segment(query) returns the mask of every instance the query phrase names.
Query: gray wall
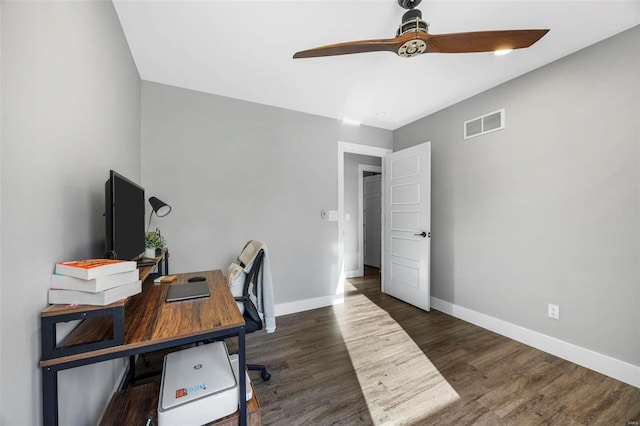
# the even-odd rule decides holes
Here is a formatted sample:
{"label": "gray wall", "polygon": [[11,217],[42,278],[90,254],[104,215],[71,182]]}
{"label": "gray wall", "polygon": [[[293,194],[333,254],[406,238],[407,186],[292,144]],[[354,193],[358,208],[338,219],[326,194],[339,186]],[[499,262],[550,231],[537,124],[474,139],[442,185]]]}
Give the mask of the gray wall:
{"label": "gray wall", "polygon": [[[3,140],[2,136],[3,132],[1,130],[3,128],[2,119],[2,80],[2,48],[2,8],[3,10],[2,2],[0,2],[0,237],[3,233],[2,208],[2,140]],[[2,319],[2,286],[2,245],[0,241],[0,322]],[[2,361],[3,345],[3,334],[2,330],[3,328],[0,323],[0,381],[2,378],[1,372],[3,363]],[[0,386],[0,423],[3,421],[2,386]]]}
{"label": "gray wall", "polygon": [[[108,2],[3,2],[1,29],[2,84],[1,203],[1,324],[0,331],[2,338],[0,374],[2,400],[1,425],[36,425],[41,423],[40,335],[39,312],[46,307],[49,277],[56,261],[99,255],[104,253],[104,183],[111,167],[133,179],[140,181],[140,80],[112,4]],[[122,362],[109,362],[60,372],[60,425],[94,425],[104,409],[122,366]]]}
{"label": "gray wall", "polygon": [[337,165],[338,141],[361,143],[390,148],[392,144],[392,132],[368,127],[344,128],[335,120],[143,81],[142,90],[142,167],[143,183],[149,195],[154,195],[173,206],[171,214],[163,218],[154,218],[152,228],[159,227],[167,240],[170,251],[172,272],[218,268],[225,270],[248,239],[261,239],[269,245],[276,305],[334,295],[338,278],[337,223],[321,219],[321,210],[337,210]]}
{"label": "gray wall", "polygon": [[[395,131],[393,149],[398,150],[425,141],[432,141],[432,296],[513,323],[636,365],[640,365],[640,297],[639,278],[640,206],[639,175],[640,27],[635,28]],[[463,141],[463,121],[505,107],[506,130]],[[547,319],[547,303],[560,304],[561,321]]]}
{"label": "gray wall", "polygon": [[358,179],[358,164],[364,164],[381,166],[381,158],[350,153],[345,153],[344,166],[344,206],[345,214],[350,213],[350,221],[345,221],[344,250],[344,272],[357,271],[359,266],[359,236],[358,231],[362,226],[359,219],[359,202]]}

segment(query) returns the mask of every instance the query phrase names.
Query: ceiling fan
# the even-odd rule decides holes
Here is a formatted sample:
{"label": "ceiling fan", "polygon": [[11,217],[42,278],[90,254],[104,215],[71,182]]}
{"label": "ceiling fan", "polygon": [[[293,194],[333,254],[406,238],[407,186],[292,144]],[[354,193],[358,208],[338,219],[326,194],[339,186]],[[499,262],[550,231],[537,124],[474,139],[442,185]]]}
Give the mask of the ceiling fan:
{"label": "ceiling fan", "polygon": [[524,48],[530,47],[547,33],[549,29],[508,30],[486,31],[442,34],[428,34],[428,23],[423,21],[421,11],[415,8],[422,0],[398,0],[398,4],[408,11],[403,14],[401,23],[394,38],[365,40],[346,42],[328,45],[300,51],[294,54],[293,59],[329,56],[380,51],[386,51],[393,52],[403,57],[411,57],[426,53],[460,53],[483,52]]}

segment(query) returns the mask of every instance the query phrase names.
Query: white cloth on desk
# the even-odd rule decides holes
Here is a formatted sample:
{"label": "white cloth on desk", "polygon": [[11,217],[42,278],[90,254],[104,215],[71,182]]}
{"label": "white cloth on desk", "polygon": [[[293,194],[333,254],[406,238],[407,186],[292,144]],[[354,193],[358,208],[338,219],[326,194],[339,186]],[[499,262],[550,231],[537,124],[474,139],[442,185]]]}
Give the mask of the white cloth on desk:
{"label": "white cloth on desk", "polygon": [[257,278],[257,295],[256,306],[259,314],[265,323],[265,328],[268,333],[274,332],[276,327],[273,297],[273,287],[268,250],[266,244],[257,240],[251,240],[244,247],[238,259],[244,266],[244,273],[250,270],[257,255],[262,248],[264,253],[262,269]]}

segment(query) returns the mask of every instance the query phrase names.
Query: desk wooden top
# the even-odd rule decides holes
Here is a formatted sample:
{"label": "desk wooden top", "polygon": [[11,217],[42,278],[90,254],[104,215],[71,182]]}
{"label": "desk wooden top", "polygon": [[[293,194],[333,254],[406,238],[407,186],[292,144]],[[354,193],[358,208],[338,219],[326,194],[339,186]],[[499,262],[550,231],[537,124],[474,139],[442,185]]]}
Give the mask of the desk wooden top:
{"label": "desk wooden top", "polygon": [[[39,367],[44,367],[107,354],[113,354],[131,349],[142,348],[156,344],[243,326],[244,320],[220,270],[178,274],[176,283],[164,283],[156,285],[150,280],[144,281],[142,293],[128,298],[125,303],[124,330],[124,344],[113,347],[41,361]],[[209,284],[210,296],[204,298],[174,302],[164,302],[169,285],[185,284],[190,276],[205,276]],[[104,317],[91,321],[86,319],[63,340],[62,345],[72,345],[99,339],[111,333],[110,321]]]}

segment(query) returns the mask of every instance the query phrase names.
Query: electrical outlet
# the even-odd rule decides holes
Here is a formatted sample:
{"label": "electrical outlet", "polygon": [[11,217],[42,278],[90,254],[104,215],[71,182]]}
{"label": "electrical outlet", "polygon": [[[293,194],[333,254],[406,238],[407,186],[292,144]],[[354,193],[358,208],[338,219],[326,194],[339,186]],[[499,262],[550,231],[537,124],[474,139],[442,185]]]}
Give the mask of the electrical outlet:
{"label": "electrical outlet", "polygon": [[558,320],[560,319],[560,308],[558,305],[550,304],[548,306],[548,316],[551,318]]}

